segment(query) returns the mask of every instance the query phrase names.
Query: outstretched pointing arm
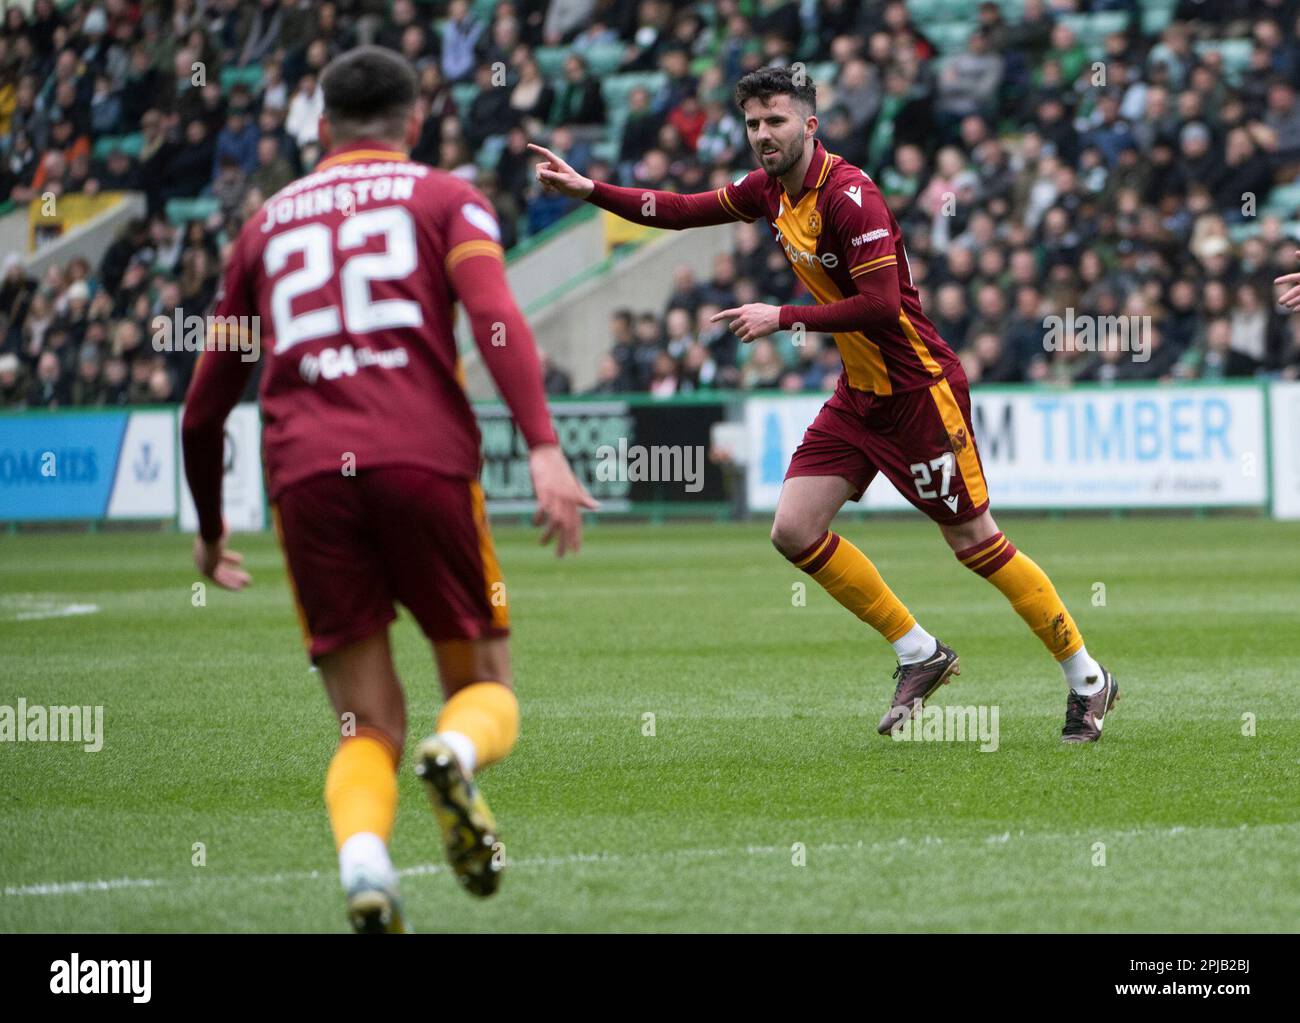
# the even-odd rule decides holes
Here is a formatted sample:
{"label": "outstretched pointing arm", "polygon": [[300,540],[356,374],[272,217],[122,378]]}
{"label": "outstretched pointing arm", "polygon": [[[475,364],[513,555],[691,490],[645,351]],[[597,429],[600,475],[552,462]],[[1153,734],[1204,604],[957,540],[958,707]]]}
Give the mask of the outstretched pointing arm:
{"label": "outstretched pointing arm", "polygon": [[721,190],[683,195],[661,190],[626,188],[593,181],[579,174],[558,156],[546,148],[530,143],[528,147],[548,161],[537,166],[537,176],[543,187],[567,196],[586,200],[629,221],[648,226],[674,230],[723,224],[744,218],[729,210],[720,194]]}

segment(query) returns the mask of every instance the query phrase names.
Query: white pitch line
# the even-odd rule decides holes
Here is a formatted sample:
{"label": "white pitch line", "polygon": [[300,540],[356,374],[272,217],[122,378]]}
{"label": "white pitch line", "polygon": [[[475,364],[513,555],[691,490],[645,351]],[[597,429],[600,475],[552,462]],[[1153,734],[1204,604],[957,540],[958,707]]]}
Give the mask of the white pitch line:
{"label": "white pitch line", "polygon": [[[576,853],[555,857],[539,857],[506,861],[511,869],[551,868],[582,864],[616,864],[645,859],[671,859],[788,854],[791,846],[748,845],[735,847],[683,849],[628,854],[614,853]],[[137,888],[167,887],[201,883],[207,879],[201,874],[187,880],[159,878],[123,878],[107,880],[52,882],[7,886],[2,890],[5,897],[77,895]],[[808,847],[808,851],[826,853],[850,851],[882,852],[897,848],[968,844],[1007,845],[1013,837],[1009,831],[978,838],[943,838],[938,836],[906,837],[869,843],[865,841],[820,843]],[[1021,839],[1089,838],[1110,840],[1153,835],[1176,836],[1190,833],[1184,825],[1154,829],[1133,829],[1117,832],[1047,832],[1026,835],[1022,829],[1015,837]],[[332,871],[313,870],[246,876],[212,875],[212,881],[253,885],[289,883],[337,878]],[[398,877],[432,875],[447,872],[447,865],[429,863],[398,869]],[[1243,824],[1235,830],[1245,830],[1250,826]]]}

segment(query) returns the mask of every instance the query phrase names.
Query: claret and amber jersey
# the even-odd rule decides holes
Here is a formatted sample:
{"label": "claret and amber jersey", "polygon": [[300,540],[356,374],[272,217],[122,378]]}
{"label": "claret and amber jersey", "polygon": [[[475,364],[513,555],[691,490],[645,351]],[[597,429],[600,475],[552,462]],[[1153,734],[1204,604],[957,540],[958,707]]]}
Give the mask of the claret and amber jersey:
{"label": "claret and amber jersey", "polygon": [[[486,199],[468,183],[372,142],[360,141],[338,147],[309,174],[279,191],[245,224],[232,248],[213,320],[213,335],[219,341],[229,329],[257,328],[263,367],[260,384],[264,458],[271,498],[309,477],[340,473],[342,465],[367,470],[404,465],[471,481],[480,471],[480,435],[462,380],[454,329],[456,307],[464,307],[481,357],[531,448],[556,441],[545,399],[534,339],[508,288],[497,220]],[[236,347],[209,343],[195,371],[183,424],[187,472],[205,539],[220,535],[221,426],[254,368]]]}
{"label": "claret and amber jersey", "polygon": [[923,313],[907,260],[901,230],[874,182],[864,171],[829,152],[817,141],[802,195],[793,201],[779,180],[758,169],[717,190],[718,199],[733,218],[748,221],[767,219],[795,274],[820,305],[853,297],[858,291],[856,279],[869,274],[897,274],[901,302],[896,322],[862,331],[834,332],[849,387],[883,396],[928,387],[959,365],[955,355]]}

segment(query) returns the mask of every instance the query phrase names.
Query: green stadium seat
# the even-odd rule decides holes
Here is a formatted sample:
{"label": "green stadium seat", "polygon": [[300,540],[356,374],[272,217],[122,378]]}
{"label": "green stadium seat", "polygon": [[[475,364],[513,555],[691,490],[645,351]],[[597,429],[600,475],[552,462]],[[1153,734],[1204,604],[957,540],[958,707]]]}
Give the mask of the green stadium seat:
{"label": "green stadium seat", "polygon": [[553,81],[561,77],[563,63],[569,52],[568,47],[559,47],[541,46],[533,50],[533,56],[543,77],[549,81]]}
{"label": "green stadium seat", "polygon": [[647,88],[653,96],[663,85],[666,77],[663,72],[630,72],[605,78],[601,84],[603,96],[609,109],[625,108],[628,94],[635,88],[639,86]]}
{"label": "green stadium seat", "polygon": [[475,163],[480,169],[485,170],[495,169],[498,160],[506,142],[505,137],[500,135],[486,137],[475,155]]}
{"label": "green stadium seat", "polygon": [[260,64],[243,67],[231,67],[223,68],[220,76],[221,86],[223,94],[228,94],[236,85],[244,85],[254,92],[260,88],[263,80],[264,70]]}
{"label": "green stadium seat", "polygon": [[620,42],[593,45],[580,52],[585,59],[592,74],[599,77],[603,77],[616,73],[624,58],[624,45]]}
{"label": "green stadium seat", "polygon": [[1240,245],[1241,243],[1258,234],[1260,229],[1258,223],[1245,222],[1245,223],[1231,225],[1227,229],[1228,236],[1234,245]]}
{"label": "green stadium seat", "polygon": [[906,5],[913,20],[928,37],[930,28],[934,22],[965,22],[973,25],[980,0],[906,0]]}
{"label": "green stadium seat", "polygon": [[92,153],[93,159],[104,159],[111,153],[115,151],[122,151],[133,157],[138,157],[143,147],[143,136],[140,132],[127,135],[117,136],[104,136],[96,141]]}
{"label": "green stadium seat", "polygon": [[1240,38],[1236,39],[1210,40],[1195,43],[1194,48],[1200,56],[1210,52],[1218,52],[1221,57],[1225,76],[1231,83],[1237,83],[1248,66],[1253,44],[1250,38]]}
{"label": "green stadium seat", "polygon": [[118,147],[132,157],[138,157],[143,149],[144,139],[143,133],[137,132],[118,137]]}
{"label": "green stadium seat", "polygon": [[1144,0],[1141,10],[1141,26],[1143,33],[1149,36],[1159,36],[1172,19],[1174,11],[1177,5],[1177,0]]}
{"label": "green stadium seat", "polygon": [[477,95],[479,90],[476,84],[470,82],[453,85],[451,91],[453,100],[459,112],[463,115],[467,113],[471,104]]}
{"label": "green stadium seat", "polygon": [[595,144],[591,148],[592,156],[607,163],[612,166],[617,163],[622,139],[608,139]]}
{"label": "green stadium seat", "polygon": [[1090,14],[1066,15],[1059,19],[1072,30],[1080,43],[1091,49],[1101,46],[1108,35],[1125,31],[1128,25],[1128,16],[1126,12],[1098,12]]}
{"label": "green stadium seat", "polygon": [[833,61],[825,61],[806,64],[806,71],[810,79],[819,86],[831,83],[835,79],[839,66]]}
{"label": "green stadium seat", "polygon": [[191,220],[205,220],[220,209],[220,203],[218,199],[209,197],[200,197],[191,199],[181,198],[175,198],[168,201],[166,205],[166,215],[169,221],[178,226],[182,226]]}
{"label": "green stadium seat", "polygon": [[1273,188],[1266,201],[1262,213],[1275,215],[1285,218],[1291,218],[1300,212],[1300,181],[1278,185]]}
{"label": "green stadium seat", "polygon": [[921,29],[941,54],[955,54],[965,50],[966,43],[974,28],[974,21],[955,22],[945,21],[923,25]]}

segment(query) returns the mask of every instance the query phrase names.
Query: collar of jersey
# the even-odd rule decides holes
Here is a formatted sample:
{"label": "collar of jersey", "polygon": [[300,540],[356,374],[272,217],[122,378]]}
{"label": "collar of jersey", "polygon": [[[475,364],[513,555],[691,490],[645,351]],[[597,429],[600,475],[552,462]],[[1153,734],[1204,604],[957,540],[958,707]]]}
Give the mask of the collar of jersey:
{"label": "collar of jersey", "polygon": [[402,152],[372,141],[358,140],[335,148],[317,164],[315,171],[323,170],[340,164],[364,161],[409,161],[408,155]]}
{"label": "collar of jersey", "polygon": [[793,201],[782,184],[782,191],[788,208],[793,209],[823,185],[829,173],[834,157],[826,151],[820,140],[815,140],[814,152],[808,171],[802,184],[803,188],[798,202]]}

